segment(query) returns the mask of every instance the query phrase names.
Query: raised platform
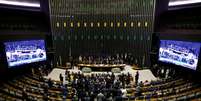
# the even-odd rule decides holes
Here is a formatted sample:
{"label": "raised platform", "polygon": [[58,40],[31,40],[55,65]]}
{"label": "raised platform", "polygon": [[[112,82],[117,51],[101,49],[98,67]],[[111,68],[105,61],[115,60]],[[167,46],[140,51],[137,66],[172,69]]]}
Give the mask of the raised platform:
{"label": "raised platform", "polygon": [[[127,65],[124,67],[124,70],[120,72],[126,74],[126,73],[130,73],[133,77],[134,78],[136,74],[137,71],[139,72],[139,81],[143,81],[143,82],[147,80],[147,81],[156,80],[158,79],[152,74],[151,70],[148,69],[138,70],[131,69],[134,67]],[[62,74],[65,78],[64,74],[65,76],[65,73],[66,69],[54,68],[49,75],[44,77],[47,78],[51,78],[52,80],[59,81],[59,75]],[[76,67],[73,68],[75,69],[68,69],[68,71],[73,72],[82,72]],[[91,72],[94,73],[107,73],[105,72]],[[115,73],[115,75],[119,75],[121,73]],[[110,71],[109,73],[111,73]]]}

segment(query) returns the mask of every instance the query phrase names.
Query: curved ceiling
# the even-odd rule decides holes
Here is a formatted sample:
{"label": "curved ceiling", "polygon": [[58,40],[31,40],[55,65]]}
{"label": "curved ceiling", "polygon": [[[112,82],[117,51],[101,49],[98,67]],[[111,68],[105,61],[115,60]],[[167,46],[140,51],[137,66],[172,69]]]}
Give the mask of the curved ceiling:
{"label": "curved ceiling", "polygon": [[[21,7],[36,8],[40,8],[40,0],[0,0],[0,5],[7,5],[11,6],[9,5],[14,6]],[[201,3],[201,0],[169,0],[169,7],[173,7],[187,5],[192,4]]]}

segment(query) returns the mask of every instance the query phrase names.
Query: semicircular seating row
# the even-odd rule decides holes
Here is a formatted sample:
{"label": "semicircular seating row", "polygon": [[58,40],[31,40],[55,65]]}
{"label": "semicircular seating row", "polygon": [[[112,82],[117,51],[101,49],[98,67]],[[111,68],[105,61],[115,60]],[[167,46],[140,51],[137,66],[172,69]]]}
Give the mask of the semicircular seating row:
{"label": "semicircular seating row", "polygon": [[[135,95],[136,89],[134,86],[130,86],[126,87],[127,92],[127,98],[124,100],[136,100],[138,101],[147,99],[156,100],[172,100],[197,99],[201,98],[201,85],[190,81],[179,78],[175,79],[166,79],[158,81],[153,81],[152,83],[145,85],[142,86],[142,93],[139,97]],[[22,89],[25,87],[29,99],[35,101],[43,101],[44,99],[44,94],[48,92],[50,101],[63,101],[63,90],[60,86],[61,82],[56,81],[55,80],[52,88],[48,88],[46,92],[44,86],[47,86],[47,80],[40,80],[37,75],[25,75],[23,76],[17,77],[12,80],[9,80],[5,82],[1,83],[0,92],[0,101],[23,101],[23,94]],[[68,89],[67,99],[71,100],[72,96],[72,87],[71,83],[66,84]]]}

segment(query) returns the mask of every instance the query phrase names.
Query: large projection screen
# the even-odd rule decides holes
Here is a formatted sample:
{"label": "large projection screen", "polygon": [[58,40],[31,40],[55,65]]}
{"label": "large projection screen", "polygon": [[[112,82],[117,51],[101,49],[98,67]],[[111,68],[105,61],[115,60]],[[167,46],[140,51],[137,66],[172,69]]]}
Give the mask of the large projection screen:
{"label": "large projection screen", "polygon": [[8,65],[10,67],[17,66],[25,64],[33,63],[34,62],[45,61],[47,57],[46,58],[45,41],[43,40],[24,40],[26,41],[22,41],[6,42],[4,43],[5,47],[5,49]]}
{"label": "large projection screen", "polygon": [[166,63],[170,63],[181,66],[194,70],[196,70],[198,62],[199,57],[200,49],[201,44],[198,42],[190,42],[182,41],[166,40],[160,40],[159,57],[159,61],[166,62]]}

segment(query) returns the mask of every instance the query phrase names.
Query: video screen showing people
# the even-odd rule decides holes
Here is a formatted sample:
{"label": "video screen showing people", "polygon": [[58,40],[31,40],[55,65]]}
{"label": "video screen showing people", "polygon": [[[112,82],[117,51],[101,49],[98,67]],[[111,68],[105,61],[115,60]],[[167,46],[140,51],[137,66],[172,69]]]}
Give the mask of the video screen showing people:
{"label": "video screen showing people", "polygon": [[181,41],[165,40],[160,40],[159,57],[159,61],[171,63],[185,67],[195,70],[196,70],[196,69],[198,62],[199,55],[200,51],[200,48],[201,44],[197,42],[198,43],[194,42],[187,42]]}
{"label": "video screen showing people", "polygon": [[10,42],[6,42],[4,43],[5,47],[6,54],[8,65],[9,67],[18,66],[24,64],[26,64],[36,62],[42,61],[46,60],[45,41],[43,40],[28,40],[26,41],[20,41]]}

